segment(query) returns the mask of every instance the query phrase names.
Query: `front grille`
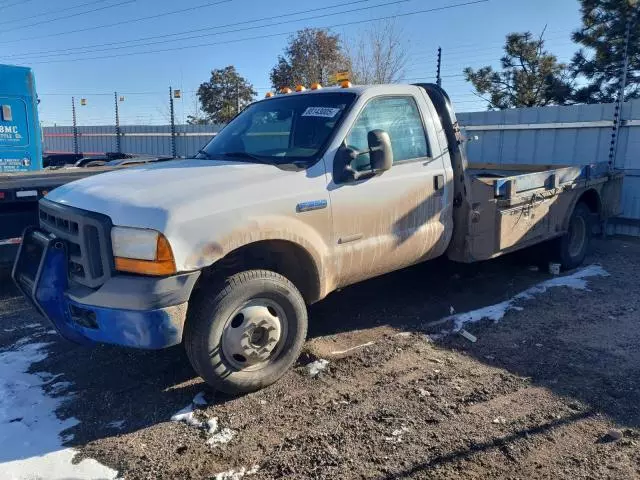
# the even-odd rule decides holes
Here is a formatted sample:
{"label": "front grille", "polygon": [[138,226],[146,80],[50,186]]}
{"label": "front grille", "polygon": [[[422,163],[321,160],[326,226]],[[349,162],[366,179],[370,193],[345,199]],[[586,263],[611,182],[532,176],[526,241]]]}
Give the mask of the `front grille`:
{"label": "front grille", "polygon": [[109,235],[110,229],[110,221],[106,216],[83,210],[54,203],[43,199],[40,203],[39,219],[41,228],[66,242],[68,255],[68,273],[71,280],[91,288],[96,288],[102,285],[107,279],[111,272],[111,261]]}

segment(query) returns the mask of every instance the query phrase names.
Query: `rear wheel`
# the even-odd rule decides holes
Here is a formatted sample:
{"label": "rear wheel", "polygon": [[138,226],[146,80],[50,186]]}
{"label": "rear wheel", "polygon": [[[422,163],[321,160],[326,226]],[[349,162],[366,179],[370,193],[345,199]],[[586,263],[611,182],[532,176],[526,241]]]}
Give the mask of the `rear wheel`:
{"label": "rear wheel", "polygon": [[578,203],[575,208],[570,219],[567,233],[555,241],[555,254],[556,259],[561,265],[563,269],[568,270],[578,267],[584,260],[589,248],[593,225],[593,214],[585,203]]}
{"label": "rear wheel", "polygon": [[307,313],[305,303],[300,293],[290,281],[275,272],[263,270],[249,270],[229,277],[218,287],[204,288],[193,301],[185,333],[185,345],[188,357],[197,373],[214,388],[233,394],[255,391],[267,386],[279,379],[291,366],[297,358],[305,341],[307,329]]}

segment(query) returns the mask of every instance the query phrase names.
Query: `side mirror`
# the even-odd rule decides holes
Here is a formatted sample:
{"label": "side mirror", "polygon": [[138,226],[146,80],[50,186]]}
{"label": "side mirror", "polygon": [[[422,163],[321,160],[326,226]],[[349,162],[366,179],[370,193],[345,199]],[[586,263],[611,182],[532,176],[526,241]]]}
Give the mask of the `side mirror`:
{"label": "side mirror", "polygon": [[392,166],[393,162],[393,154],[391,142],[388,132],[379,129],[368,132],[368,142],[371,167],[375,173],[389,170]]}
{"label": "side mirror", "polygon": [[[385,130],[373,130],[368,133],[368,150],[359,151],[345,145],[343,145],[339,148],[334,160],[333,173],[334,183],[345,183],[370,178],[378,174],[388,170],[392,167],[393,159],[392,147],[389,135]],[[355,170],[353,166],[354,162],[359,156],[369,154],[370,162],[370,169],[366,170]]]}

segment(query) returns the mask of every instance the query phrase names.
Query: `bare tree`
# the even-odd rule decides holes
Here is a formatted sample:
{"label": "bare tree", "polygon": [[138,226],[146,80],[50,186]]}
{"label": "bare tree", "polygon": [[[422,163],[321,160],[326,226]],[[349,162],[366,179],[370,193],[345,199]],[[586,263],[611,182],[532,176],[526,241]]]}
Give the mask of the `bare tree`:
{"label": "bare tree", "polygon": [[356,39],[347,46],[347,54],[350,60],[352,68],[352,82],[359,84],[385,84],[398,82],[402,79],[408,59],[408,43],[404,38],[403,32],[394,19],[389,19],[377,22],[367,29]]}

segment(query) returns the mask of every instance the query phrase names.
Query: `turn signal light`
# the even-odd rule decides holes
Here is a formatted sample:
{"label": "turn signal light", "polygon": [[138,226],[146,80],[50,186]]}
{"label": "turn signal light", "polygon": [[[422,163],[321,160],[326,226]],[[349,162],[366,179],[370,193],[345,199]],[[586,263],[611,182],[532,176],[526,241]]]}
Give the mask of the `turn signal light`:
{"label": "turn signal light", "polygon": [[158,276],[171,275],[176,272],[175,262],[171,248],[166,238],[160,234],[157,241],[156,260],[142,260],[119,257],[115,257],[115,266],[116,270],[124,272],[136,273],[146,275]]}

